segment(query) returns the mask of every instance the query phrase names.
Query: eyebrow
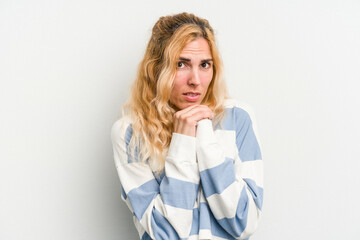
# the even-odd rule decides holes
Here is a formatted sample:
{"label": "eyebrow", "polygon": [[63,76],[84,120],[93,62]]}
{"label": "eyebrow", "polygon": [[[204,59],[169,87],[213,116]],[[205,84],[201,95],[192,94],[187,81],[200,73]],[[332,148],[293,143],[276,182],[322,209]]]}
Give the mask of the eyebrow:
{"label": "eyebrow", "polygon": [[[182,57],[180,57],[179,60],[186,62],[191,62],[191,59],[186,58]],[[209,62],[214,60],[212,59],[205,59],[201,60],[202,64],[204,62]]]}

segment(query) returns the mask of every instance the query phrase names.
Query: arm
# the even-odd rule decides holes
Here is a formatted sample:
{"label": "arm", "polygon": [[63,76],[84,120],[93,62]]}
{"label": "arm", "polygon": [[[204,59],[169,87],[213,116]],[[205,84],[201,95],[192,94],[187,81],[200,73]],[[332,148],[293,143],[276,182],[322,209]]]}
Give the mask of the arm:
{"label": "arm", "polygon": [[199,175],[196,161],[195,148],[195,138],[174,133],[171,142],[166,160],[165,169],[165,175],[160,186],[154,177],[153,173],[148,164],[140,162],[132,162],[129,158],[129,152],[128,145],[132,132],[129,124],[122,124],[120,119],[113,126],[111,133],[115,162],[122,187],[122,198],[133,213],[136,221],[146,232],[153,239],[176,239],[189,237],[190,230],[192,225],[193,209],[197,195],[199,180]]}
{"label": "arm", "polygon": [[[220,139],[223,141],[228,141],[220,145],[217,140],[212,127],[212,122],[208,120],[199,121],[197,132],[197,155],[202,187],[207,201],[212,212],[217,221],[225,231],[233,237],[239,239],[246,239],[254,232],[261,214],[262,205],[263,187],[262,179],[263,171],[260,149],[253,130],[251,120],[248,114],[243,109],[238,109],[235,120],[236,131],[223,131],[222,134],[232,135],[236,142],[227,140],[232,138]],[[222,150],[225,148],[232,149],[228,146],[232,146],[236,153],[232,154],[227,151]]]}

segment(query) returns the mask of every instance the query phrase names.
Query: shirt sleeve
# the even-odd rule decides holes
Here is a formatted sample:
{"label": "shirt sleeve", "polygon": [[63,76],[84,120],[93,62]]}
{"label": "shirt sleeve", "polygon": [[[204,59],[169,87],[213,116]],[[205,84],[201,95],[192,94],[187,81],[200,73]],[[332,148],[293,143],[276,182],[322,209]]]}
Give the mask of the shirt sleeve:
{"label": "shirt sleeve", "polygon": [[236,150],[234,157],[228,156],[220,145],[214,133],[211,120],[202,120],[198,122],[197,133],[197,153],[201,182],[205,197],[210,208],[216,220],[226,232],[236,239],[246,239],[256,230],[258,221],[261,215],[263,198],[263,163],[259,146],[253,130],[251,119],[247,112],[243,111],[241,117],[237,116],[235,122],[236,127],[235,132],[235,143],[230,142],[225,144],[233,145]]}
{"label": "shirt sleeve", "polygon": [[[134,216],[135,224],[139,232],[140,236],[143,234],[153,239],[171,239],[188,238],[190,233],[193,216],[193,209],[198,190],[200,178],[196,161],[195,146],[195,138],[179,134],[174,133],[172,137],[168,153],[166,157],[165,170],[165,174],[160,184],[156,180],[150,166],[146,163],[139,161],[132,161],[129,152],[129,148],[128,144],[132,133],[131,125],[126,125],[119,120],[113,124],[111,132],[115,163],[122,187],[122,198],[127,204]],[[141,229],[145,230],[147,232],[141,233]]]}

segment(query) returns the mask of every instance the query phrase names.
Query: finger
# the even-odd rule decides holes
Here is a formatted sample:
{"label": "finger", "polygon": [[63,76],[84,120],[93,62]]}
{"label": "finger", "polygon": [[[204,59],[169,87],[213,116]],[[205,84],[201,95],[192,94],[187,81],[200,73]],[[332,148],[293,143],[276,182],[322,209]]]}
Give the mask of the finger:
{"label": "finger", "polygon": [[186,113],[199,106],[201,105],[199,105],[195,104],[197,105],[192,105],[184,109],[177,111],[178,115],[181,115]]}
{"label": "finger", "polygon": [[[174,121],[175,125],[179,126],[186,125],[190,123],[192,124],[196,124],[196,122],[202,119],[212,119],[214,115],[212,111],[208,106],[204,105],[191,105],[193,106],[187,108],[186,111],[181,110],[174,114]],[[196,118],[191,118],[194,114]]]}
{"label": "finger", "polygon": [[198,112],[206,111],[207,110],[203,107],[199,105],[195,106],[191,108],[186,111],[178,112],[177,115],[178,120],[183,121],[190,117]]}
{"label": "finger", "polygon": [[185,117],[187,118],[189,122],[193,122],[193,121],[197,122],[203,119],[211,119],[213,115],[212,111],[208,109],[202,109],[198,111],[193,111],[192,110],[191,115]]}
{"label": "finger", "polygon": [[188,116],[187,117],[198,113],[199,112],[204,112],[204,116],[205,114],[208,118],[212,118],[213,117],[213,113],[211,109],[208,106],[204,105],[199,105],[195,108],[193,108],[184,114],[186,115],[184,116]]}

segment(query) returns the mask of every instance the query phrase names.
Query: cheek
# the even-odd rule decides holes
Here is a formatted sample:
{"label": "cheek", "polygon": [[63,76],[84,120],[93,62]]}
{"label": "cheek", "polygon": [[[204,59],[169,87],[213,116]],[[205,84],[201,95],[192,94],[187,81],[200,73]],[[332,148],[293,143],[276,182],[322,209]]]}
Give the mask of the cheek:
{"label": "cheek", "polygon": [[204,74],[202,84],[203,82],[203,87],[206,88],[209,86],[212,80],[213,76],[213,72],[211,71],[212,72],[208,72]]}
{"label": "cheek", "polygon": [[180,91],[181,93],[181,82],[179,77],[178,74],[177,74],[174,80],[173,85],[170,96],[170,101],[172,101],[172,102],[178,97],[179,93]]}
{"label": "cheek", "polygon": [[183,72],[178,72],[176,75],[176,76],[174,80],[172,92],[176,93],[177,92],[181,91],[181,90],[185,85],[186,87],[186,74]]}

